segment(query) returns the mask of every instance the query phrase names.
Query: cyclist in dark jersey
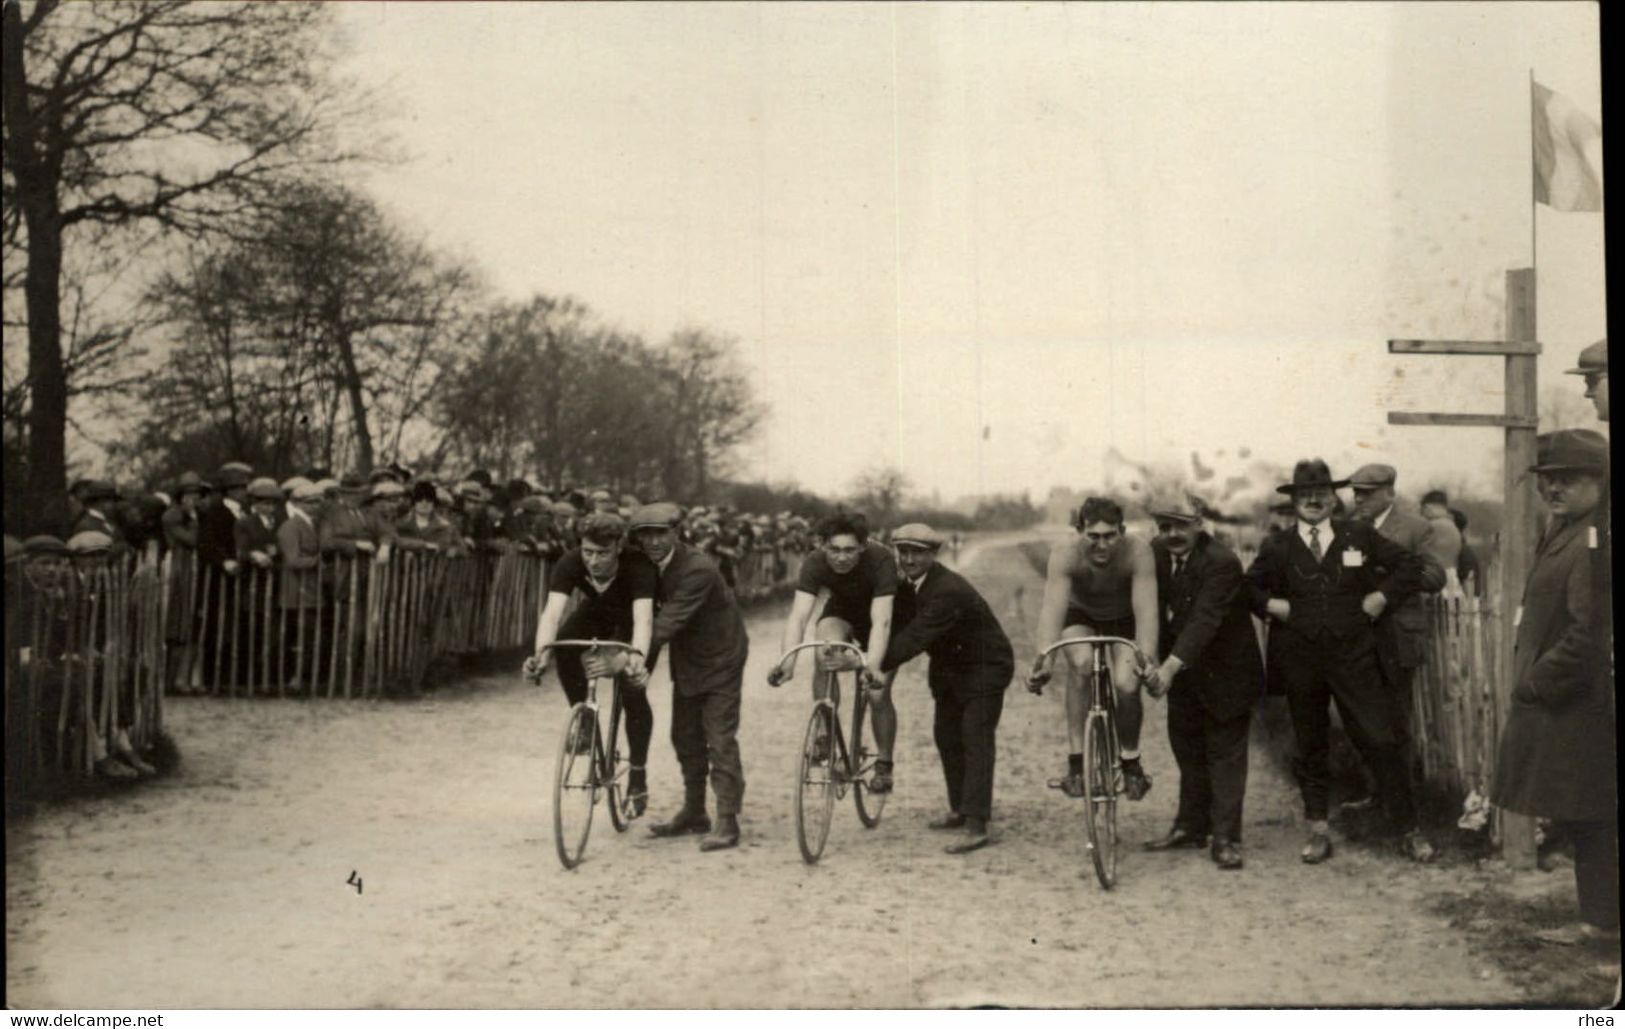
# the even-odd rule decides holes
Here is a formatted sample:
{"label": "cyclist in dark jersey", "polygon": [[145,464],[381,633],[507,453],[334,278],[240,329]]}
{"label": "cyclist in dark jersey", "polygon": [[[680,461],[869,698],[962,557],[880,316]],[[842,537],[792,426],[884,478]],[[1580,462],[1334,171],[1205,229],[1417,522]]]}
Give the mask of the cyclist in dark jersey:
{"label": "cyclist in dark jersey", "polygon": [[[538,619],[534,672],[538,677],[551,655],[556,654],[559,679],[571,706],[586,699],[588,675],[621,674],[622,698],[629,748],[630,772],[627,799],[633,814],[642,814],[647,804],[646,763],[653,726],[653,714],[644,688],[656,657],[649,653],[658,574],[655,565],[641,553],[626,548],[626,523],[615,513],[594,513],[581,519],[581,545],[566,552],[550,572],[546,602]],[[645,657],[640,674],[625,672],[626,654],[584,658],[579,648],[542,651],[542,647],[558,639],[611,639],[629,643]],[[581,599],[567,619],[564,614],[572,593]],[[572,742],[573,746],[590,745],[590,739]]]}
{"label": "cyclist in dark jersey", "polygon": [[[870,788],[874,793],[888,792],[892,786],[893,754],[897,728],[896,715],[891,696],[892,673],[880,672],[890,634],[893,603],[899,581],[892,551],[868,538],[867,526],[861,515],[837,515],[824,519],[816,529],[822,545],[808,553],[803,561],[791,610],[784,627],[782,649],[786,651],[801,643],[818,599],[828,598],[814,632],[817,640],[853,642],[864,651],[863,665],[883,686],[871,705],[873,729],[879,752]],[[823,699],[829,692],[830,672],[854,668],[856,659],[849,654],[819,659],[820,667],[813,677],[813,699]],[[794,675],[794,657],[786,671],[776,665],[767,679],[775,687]]]}
{"label": "cyclist in dark jersey", "polygon": [[[1073,519],[1079,536],[1055,545],[1050,555],[1037,642],[1040,650],[1064,638],[1115,636],[1133,640],[1146,661],[1158,653],[1158,600],[1155,562],[1150,543],[1124,534],[1123,508],[1108,498],[1088,497]],[[1127,646],[1112,645],[1111,661],[1125,791],[1132,800],[1139,800],[1152,786],[1137,753],[1142,720],[1139,671]],[[1087,701],[1083,672],[1092,661],[1092,646],[1064,650],[1070,665],[1066,693],[1069,744],[1068,773],[1058,784],[1070,796],[1083,797],[1082,748]],[[1040,678],[1049,677],[1045,667]]]}

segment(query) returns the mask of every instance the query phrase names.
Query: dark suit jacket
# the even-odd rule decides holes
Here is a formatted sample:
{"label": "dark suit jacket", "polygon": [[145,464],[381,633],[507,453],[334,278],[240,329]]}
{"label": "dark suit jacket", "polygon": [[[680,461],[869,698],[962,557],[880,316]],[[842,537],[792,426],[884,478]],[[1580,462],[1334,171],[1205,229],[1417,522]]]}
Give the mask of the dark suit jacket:
{"label": "dark suit jacket", "polygon": [[1515,812],[1561,820],[1600,820],[1613,817],[1617,807],[1615,720],[1609,655],[1593,616],[1593,570],[1590,523],[1580,518],[1549,530],[1539,547],[1524,590],[1515,641],[1512,700],[1502,734],[1490,799],[1496,805]]}
{"label": "dark suit jacket", "polygon": [[677,543],[670,561],[660,575],[653,628],[651,650],[669,643],[671,676],[676,690],[685,696],[718,690],[740,690],[743,670],[748,653],[748,638],[741,613],[716,564],[689,544]]}
{"label": "dark suit jacket", "polygon": [[959,574],[936,563],[929,569],[917,594],[906,581],[899,584],[891,637],[881,671],[893,670],[923,652],[930,656],[928,682],[933,694],[948,690],[961,697],[1000,692],[1007,688],[1014,674],[1013,651],[1007,637],[982,596]]}
{"label": "dark suit jacket", "polygon": [[1377,623],[1379,656],[1392,680],[1397,681],[1402,670],[1414,669],[1422,660],[1428,628],[1428,617],[1420,593],[1437,593],[1446,584],[1445,570],[1435,556],[1435,530],[1432,524],[1420,516],[1394,507],[1377,530],[1385,537],[1420,557],[1423,563],[1422,578],[1418,592],[1399,604],[1390,604]]}
{"label": "dark suit jacket", "polygon": [[282,569],[281,590],[281,606],[285,609],[313,608],[321,606],[321,593],[316,571],[321,559],[319,532],[313,523],[296,514],[283,521],[276,531],[276,539],[280,553]]}
{"label": "dark suit jacket", "polygon": [[1239,559],[1222,544],[1202,532],[1177,579],[1172,575],[1172,557],[1162,540],[1153,542],[1163,620],[1159,637],[1160,657],[1177,656],[1184,666],[1173,682],[1174,690],[1193,690],[1210,716],[1226,721],[1248,712],[1263,693],[1264,669],[1252,621],[1243,570]]}
{"label": "dark suit jacket", "polygon": [[204,506],[199,510],[197,544],[200,559],[218,567],[226,561],[237,559],[235,533],[234,529],[237,517],[223,501],[217,500]]}
{"label": "dark suit jacket", "polygon": [[1266,537],[1246,575],[1253,612],[1266,617],[1267,601],[1273,597],[1289,600],[1292,608],[1288,622],[1271,621],[1271,632],[1280,632],[1335,644],[1375,644],[1374,630],[1360,604],[1365,595],[1378,589],[1386,596],[1388,609],[1403,603],[1422,584],[1423,559],[1382,536],[1367,522],[1331,521],[1334,538],[1318,564],[1295,527]]}
{"label": "dark suit jacket", "polygon": [[251,512],[245,512],[245,515],[234,524],[234,534],[236,546],[236,559],[245,565],[249,563],[249,554],[256,550],[275,558],[277,540],[275,519],[270,527],[266,526],[259,516]]}

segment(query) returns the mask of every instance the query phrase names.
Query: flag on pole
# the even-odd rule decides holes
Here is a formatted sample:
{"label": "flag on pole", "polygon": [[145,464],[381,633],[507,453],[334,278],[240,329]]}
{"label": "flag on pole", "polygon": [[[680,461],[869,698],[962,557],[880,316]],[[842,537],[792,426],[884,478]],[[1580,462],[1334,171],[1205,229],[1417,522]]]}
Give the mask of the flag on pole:
{"label": "flag on pole", "polygon": [[1535,82],[1533,88],[1534,200],[1561,211],[1602,211],[1602,182],[1600,169],[1601,129],[1596,123],[1561,95]]}

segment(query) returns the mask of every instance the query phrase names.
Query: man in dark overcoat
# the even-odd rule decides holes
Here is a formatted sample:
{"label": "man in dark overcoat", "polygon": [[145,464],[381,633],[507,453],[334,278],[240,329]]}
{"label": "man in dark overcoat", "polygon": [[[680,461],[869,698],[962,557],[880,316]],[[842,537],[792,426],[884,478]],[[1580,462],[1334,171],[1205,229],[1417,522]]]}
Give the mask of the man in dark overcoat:
{"label": "man in dark overcoat", "polygon": [[1014,674],[1014,657],[1008,638],[982,596],[959,574],[936,563],[943,536],[925,524],[913,523],[897,528],[892,537],[903,582],[899,583],[890,639],[880,670],[887,674],[923,652],[930,657],[927,679],[935,706],[934,735],[946,782],[950,813],[929,823],[931,829],[964,830],[964,836],[945,847],[948,853],[966,853],[990,843],[988,822],[991,816],[996,730],[1004,703],[1004,694]]}
{"label": "man in dark overcoat", "polygon": [[[675,537],[681,514],[674,503],[644,505],[634,513],[630,526],[639,547],[660,572],[651,650],[670,644],[670,668],[673,687],[671,738],[681,768],[685,791],[684,805],[671,819],[651,827],[652,835],[666,837],[707,832],[699,847],[703,852],[736,847],[740,836],[738,817],[745,785],[738,739],[743,679],[749,643],[740,609],[715,562]],[[714,829],[706,812],[707,777],[716,798],[718,819]],[[636,654],[628,670],[635,678],[647,674]]]}
{"label": "man in dark overcoat", "polygon": [[1203,529],[1206,506],[1195,497],[1152,507],[1159,534],[1153,542],[1163,625],[1159,637],[1160,664],[1147,686],[1154,696],[1168,695],[1168,737],[1180,771],[1180,801],[1174,825],[1166,836],[1146,844],[1148,850],[1201,847],[1211,834],[1210,857],[1222,869],[1241,869],[1242,808],[1247,775],[1248,735],[1253,707],[1263,694],[1264,670],[1241,564],[1235,554]]}
{"label": "man in dark overcoat", "polygon": [[1593,617],[1592,551],[1598,544],[1591,517],[1601,502],[1608,459],[1607,439],[1589,429],[1548,432],[1538,438],[1536,472],[1541,495],[1552,517],[1538,545],[1517,612],[1511,703],[1500,741],[1490,801],[1505,810],[1552,819],[1574,844],[1580,923],[1545,935],[1552,942],[1573,943],[1585,938],[1619,939],[1616,740],[1610,652]]}
{"label": "man in dark overcoat", "polygon": [[1337,502],[1336,490],[1349,484],[1334,480],[1324,460],[1308,459],[1297,462],[1291,481],[1277,488],[1293,498],[1297,519],[1295,527],[1266,538],[1246,575],[1253,612],[1272,619],[1271,661],[1277,663],[1292,719],[1297,752],[1295,766],[1310,832],[1299,857],[1307,864],[1320,864],[1332,855],[1329,827],[1329,705],[1336,702],[1345,732],[1373,773],[1393,828],[1399,833],[1402,853],[1421,863],[1432,859],[1434,848],[1419,829],[1402,745],[1400,699],[1385,683],[1378,666],[1375,622],[1390,605],[1400,604],[1421,586],[1422,559],[1386,538],[1368,523],[1331,517]]}

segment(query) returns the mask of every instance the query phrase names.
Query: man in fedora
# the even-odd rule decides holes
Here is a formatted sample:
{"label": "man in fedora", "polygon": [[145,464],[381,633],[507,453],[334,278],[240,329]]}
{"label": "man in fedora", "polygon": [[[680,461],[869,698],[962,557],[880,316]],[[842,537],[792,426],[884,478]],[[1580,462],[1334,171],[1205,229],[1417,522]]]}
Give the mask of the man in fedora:
{"label": "man in fedora", "polygon": [[[651,646],[655,650],[669,643],[672,683],[671,738],[683,776],[685,795],[682,807],[671,819],[651,827],[652,836],[664,837],[707,832],[700,845],[702,852],[736,847],[740,836],[738,818],[745,786],[738,737],[743,678],[749,643],[740,609],[715,563],[690,545],[677,541],[676,527],[682,515],[675,504],[662,502],[643,506],[635,512],[630,525],[639,549],[655,566],[659,574]],[[716,797],[718,818],[714,830],[706,811],[707,778]],[[643,660],[633,654],[627,670],[635,681],[647,675]]]}
{"label": "man in fedora", "polygon": [[1277,488],[1292,497],[1297,516],[1295,528],[1266,538],[1247,574],[1254,614],[1272,619],[1272,660],[1278,661],[1296,739],[1296,770],[1310,831],[1300,856],[1305,863],[1319,864],[1332,855],[1329,827],[1329,703],[1336,702],[1344,729],[1372,772],[1393,827],[1400,835],[1402,853],[1421,863],[1432,859],[1433,847],[1419,830],[1399,732],[1401,699],[1385,685],[1378,665],[1376,619],[1416,591],[1422,580],[1422,560],[1363,521],[1332,519],[1337,490],[1349,482],[1334,479],[1323,459],[1298,460],[1290,482]]}
{"label": "man in fedora", "polygon": [[1516,619],[1511,704],[1501,738],[1489,800],[1499,808],[1550,820],[1573,841],[1580,923],[1540,934],[1547,942],[1572,944],[1588,940],[1619,942],[1617,779],[1614,699],[1610,649],[1593,615],[1592,552],[1596,545],[1593,516],[1603,499],[1608,465],[1608,440],[1592,430],[1576,429],[1542,434],[1537,441],[1538,489],[1552,517],[1537,547]]}
{"label": "man in fedora", "polygon": [[1593,402],[1598,419],[1605,423],[1609,421],[1607,343],[1605,338],[1592,343],[1582,350],[1576,367],[1566,370],[1565,374],[1582,375],[1585,385],[1585,397]]}
{"label": "man in fedora", "polygon": [[927,680],[935,706],[933,733],[946,781],[949,812],[927,824],[934,830],[962,830],[964,834],[945,848],[949,854],[967,853],[989,844],[996,734],[1007,688],[1014,674],[1014,657],[1008,638],[982,596],[962,576],[936,562],[944,537],[928,525],[912,522],[897,529],[892,538],[902,579],[897,588],[891,638],[879,670],[886,675],[923,652],[930,657]]}
{"label": "man in fedora", "polygon": [[1221,870],[1241,869],[1242,808],[1247,774],[1248,735],[1253,707],[1263,693],[1264,669],[1252,621],[1242,564],[1233,552],[1203,529],[1207,506],[1189,495],[1151,508],[1159,535],[1153,542],[1163,623],[1159,635],[1159,664],[1146,686],[1153,696],[1168,695],[1168,736],[1180,772],[1179,809],[1169,834],[1145,845],[1149,851],[1201,847],[1211,835],[1210,857]]}

